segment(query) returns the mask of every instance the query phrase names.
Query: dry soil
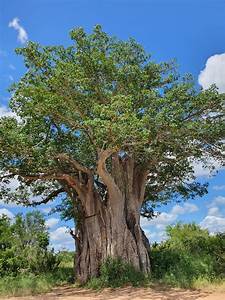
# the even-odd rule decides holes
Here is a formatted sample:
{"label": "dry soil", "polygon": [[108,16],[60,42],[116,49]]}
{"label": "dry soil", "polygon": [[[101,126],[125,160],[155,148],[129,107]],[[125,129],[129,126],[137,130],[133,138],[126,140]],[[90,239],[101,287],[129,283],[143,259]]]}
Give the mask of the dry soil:
{"label": "dry soil", "polygon": [[18,297],[0,298],[0,299],[9,300],[52,300],[56,299],[63,300],[112,300],[116,299],[121,300],[225,300],[225,292],[218,291],[188,290],[172,288],[167,288],[160,286],[152,288],[135,288],[129,287],[118,289],[106,289],[102,291],[98,292],[76,288],[69,286],[65,286],[53,289],[53,291],[43,295],[30,296],[22,297]]}

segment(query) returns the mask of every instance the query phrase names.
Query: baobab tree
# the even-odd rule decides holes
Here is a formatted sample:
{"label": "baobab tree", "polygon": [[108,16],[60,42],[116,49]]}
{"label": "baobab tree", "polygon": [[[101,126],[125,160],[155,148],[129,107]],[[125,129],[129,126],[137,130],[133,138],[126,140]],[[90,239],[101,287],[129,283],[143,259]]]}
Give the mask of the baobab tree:
{"label": "baobab tree", "polygon": [[[70,199],[76,221],[74,236],[76,243],[76,276],[83,283],[93,276],[98,276],[101,263],[108,257],[119,257],[132,264],[136,269],[146,273],[150,272],[149,248],[148,241],[140,226],[140,216],[151,217],[153,201],[166,201],[180,194],[185,199],[203,194],[207,189],[195,181],[193,170],[193,162],[200,162],[206,164],[209,158],[224,162],[223,141],[225,133],[224,116],[224,95],[218,93],[216,87],[203,91],[196,88],[190,76],[181,77],[177,73],[174,63],[155,63],[139,44],[132,39],[121,41],[109,36],[103,32],[100,26],[96,26],[91,34],[86,34],[82,28],[71,30],[72,45],[68,47],[58,46],[44,46],[31,42],[16,51],[23,56],[27,70],[19,82],[13,85],[10,107],[17,117],[5,117],[0,119],[0,147],[1,199],[32,205],[49,202],[58,197],[63,201]],[[19,183],[19,187],[10,191],[10,181],[15,178]]]}

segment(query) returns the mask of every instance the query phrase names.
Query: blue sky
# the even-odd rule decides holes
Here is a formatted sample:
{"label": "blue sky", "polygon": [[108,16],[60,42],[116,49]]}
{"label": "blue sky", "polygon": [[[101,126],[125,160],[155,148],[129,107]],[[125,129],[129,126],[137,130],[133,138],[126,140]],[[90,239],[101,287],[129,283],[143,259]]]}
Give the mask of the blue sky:
{"label": "blue sky", "polygon": [[[225,92],[225,0],[88,0],[0,0],[0,116],[10,114],[7,106],[9,95],[7,89],[13,81],[17,81],[25,71],[21,57],[17,57],[14,52],[15,48],[25,45],[27,40],[33,40],[45,45],[54,44],[68,45],[70,42],[68,33],[74,27],[83,26],[89,33],[95,24],[101,24],[105,31],[122,39],[133,37],[144,46],[147,51],[152,54],[152,58],[157,61],[163,61],[176,58],[179,65],[180,73],[193,73],[196,84],[200,83],[206,89],[212,82],[217,84],[221,92]],[[188,222],[195,221],[212,232],[225,230],[225,171],[217,165],[218,172],[216,176],[209,178],[207,170],[203,170],[200,165],[196,165],[196,173],[201,181],[209,181],[209,193],[200,199],[177,205],[174,203],[160,208],[161,214],[159,218],[149,222],[141,220],[150,240],[159,240],[165,237],[164,230],[166,225],[180,221]],[[73,226],[59,220],[59,216],[55,214],[51,216],[46,216],[50,229],[52,243],[59,248],[64,246],[69,248],[73,248],[73,242],[66,232],[66,226]],[[0,214],[4,212],[14,214],[25,210],[23,208],[0,204]],[[39,208],[45,212],[49,209],[43,206]]]}

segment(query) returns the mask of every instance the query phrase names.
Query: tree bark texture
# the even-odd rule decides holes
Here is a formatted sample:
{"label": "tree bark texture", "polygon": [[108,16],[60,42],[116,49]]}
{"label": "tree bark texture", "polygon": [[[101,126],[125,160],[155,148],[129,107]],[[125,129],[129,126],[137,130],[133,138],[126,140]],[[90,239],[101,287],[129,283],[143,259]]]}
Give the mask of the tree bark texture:
{"label": "tree bark texture", "polygon": [[93,177],[89,173],[85,188],[79,195],[82,205],[82,218],[76,228],[75,234],[76,250],[76,264],[75,268],[77,280],[83,283],[87,281],[90,277],[98,276],[101,264],[109,257],[114,258],[121,258],[125,261],[131,264],[139,271],[146,273],[150,273],[149,247],[149,243],[140,226],[140,208],[144,197],[145,173],[141,172],[136,168],[132,159],[120,159],[118,155],[113,155],[110,157],[111,161],[111,168],[110,173],[106,167],[106,160],[111,153],[103,152],[100,157],[97,171],[102,181],[107,188],[107,195],[102,195],[96,186]]}

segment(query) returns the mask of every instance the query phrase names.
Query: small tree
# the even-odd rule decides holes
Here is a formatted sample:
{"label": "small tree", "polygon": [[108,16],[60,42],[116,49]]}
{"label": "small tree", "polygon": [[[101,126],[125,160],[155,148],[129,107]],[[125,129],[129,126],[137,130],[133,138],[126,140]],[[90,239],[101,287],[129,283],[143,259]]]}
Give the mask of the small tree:
{"label": "small tree", "polygon": [[[196,90],[191,78],[179,78],[173,63],[154,63],[139,44],[132,39],[125,42],[110,37],[102,31],[100,26],[96,26],[92,34],[88,35],[80,28],[71,31],[72,45],[66,48],[61,46],[51,47],[42,47],[36,43],[30,42],[25,48],[17,49],[17,53],[23,55],[27,71],[18,83],[14,85],[10,106],[19,118],[2,118],[0,122],[0,166],[3,174],[1,178],[2,184],[1,195],[4,200],[29,202],[30,193],[44,198],[38,203],[46,203],[61,195],[61,200],[70,197],[76,222],[76,230],[75,234],[77,257],[76,273],[78,278],[84,282],[89,278],[99,274],[99,267],[107,257],[120,257],[145,273],[150,272],[150,264],[148,252],[148,242],[140,226],[140,214],[149,218],[152,214],[152,201],[166,201],[176,194],[181,194],[184,198],[203,194],[207,188],[193,181],[193,161],[205,162],[209,157],[223,160],[221,141],[224,137],[224,95],[219,95],[215,87],[202,91]],[[6,188],[11,178],[16,178],[21,186],[13,192]]]}
{"label": "small tree", "polygon": [[17,275],[20,271],[27,272],[39,273],[52,270],[58,266],[59,261],[56,255],[48,249],[49,243],[49,236],[43,216],[39,211],[28,212],[25,216],[17,214],[12,222],[10,222],[9,218],[5,216],[0,217],[0,275]]}

